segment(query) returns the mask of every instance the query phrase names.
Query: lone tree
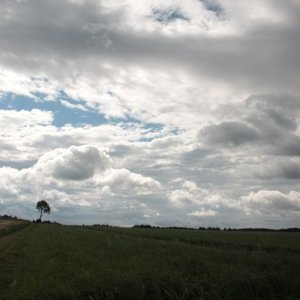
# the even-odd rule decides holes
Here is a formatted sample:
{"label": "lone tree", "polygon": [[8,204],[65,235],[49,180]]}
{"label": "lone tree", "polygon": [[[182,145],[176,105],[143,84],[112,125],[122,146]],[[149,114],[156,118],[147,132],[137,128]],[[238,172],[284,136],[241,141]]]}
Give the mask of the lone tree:
{"label": "lone tree", "polygon": [[49,205],[45,200],[42,200],[38,201],[36,205],[36,209],[37,209],[40,215],[39,219],[36,221],[41,222],[42,217],[45,213],[50,214],[51,210]]}

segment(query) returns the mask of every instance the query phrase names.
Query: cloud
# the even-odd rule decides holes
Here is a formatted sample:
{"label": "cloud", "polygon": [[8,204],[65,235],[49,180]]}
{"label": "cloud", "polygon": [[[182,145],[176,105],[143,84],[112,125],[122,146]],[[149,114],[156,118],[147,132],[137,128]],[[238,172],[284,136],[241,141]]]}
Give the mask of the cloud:
{"label": "cloud", "polygon": [[254,142],[260,139],[258,132],[253,128],[245,124],[238,122],[224,122],[218,125],[211,125],[203,128],[199,133],[199,139],[213,146],[239,146],[245,144]]}
{"label": "cloud", "polygon": [[12,168],[0,167],[0,189],[1,187],[0,199],[5,203],[18,200],[30,204],[36,199],[43,198],[52,202],[55,207],[79,206],[104,205],[110,207],[116,205],[121,202],[125,195],[142,196],[158,193],[161,187],[159,182],[151,177],[130,171],[124,168],[120,169],[112,168],[113,162],[107,153],[92,145],[83,145],[81,146],[72,146],[66,149],[56,149],[46,153],[30,168],[19,170]]}
{"label": "cloud", "polygon": [[299,135],[289,135],[283,136],[284,135],[280,136],[277,142],[277,147],[274,147],[273,152],[273,153],[286,156],[300,156],[300,139]]}
{"label": "cloud", "polygon": [[58,95],[59,89],[59,84],[53,79],[50,81],[49,79],[45,78],[45,74],[39,74],[39,76],[36,76],[35,72],[31,72],[31,74],[29,74],[20,70],[14,70],[14,68],[4,67],[0,69],[0,95],[6,93],[12,93],[16,95],[22,95],[27,96],[33,99],[38,100],[37,93],[46,95],[45,100],[53,100]]}
{"label": "cloud", "polygon": [[71,103],[68,101],[64,100],[60,100],[61,104],[68,108],[80,110],[84,111],[88,111],[88,109],[84,106],[80,104],[75,104]]}
{"label": "cloud", "polygon": [[155,18],[157,21],[162,23],[167,24],[171,22],[175,22],[179,20],[188,21],[189,21],[189,19],[183,15],[183,14],[180,10],[176,8],[173,8],[169,10],[161,10],[155,9],[153,10],[153,14]]}
{"label": "cloud", "polygon": [[44,154],[58,148],[66,149],[72,146],[77,146],[95,144],[102,148],[111,148],[116,144],[124,144],[128,145],[128,141],[136,141],[141,139],[144,135],[145,129],[141,126],[122,123],[114,124],[104,124],[96,126],[88,125],[74,126],[68,125],[58,128],[49,123],[53,116],[53,112],[41,111],[17,111],[11,110],[9,111],[3,110],[2,115],[2,124],[7,130],[1,132],[0,137],[1,145],[0,160],[4,166],[10,166],[18,168],[31,167]]}
{"label": "cloud", "polygon": [[299,117],[300,101],[297,97],[294,97],[287,94],[285,95],[280,95],[264,94],[262,95],[257,95],[249,97],[246,101],[246,105],[250,113],[247,117],[247,120],[252,124],[257,126],[261,126],[263,130],[267,131],[270,134],[283,131],[292,132],[297,129],[297,122]]}
{"label": "cloud", "polygon": [[34,172],[52,176],[58,179],[69,180],[73,180],[78,181],[88,179],[94,176],[97,171],[102,172],[109,168],[111,164],[111,161],[109,157],[105,152],[101,152],[96,148],[92,146],[88,145],[82,146],[72,146],[67,149],[56,149],[43,155],[38,161],[34,168]]}
{"label": "cloud", "polygon": [[189,215],[197,217],[208,217],[215,216],[219,213],[218,212],[210,209],[201,208],[201,210],[195,211],[194,211],[191,213]]}
{"label": "cloud", "polygon": [[263,214],[271,214],[269,215],[275,214],[279,215],[281,214],[285,215],[287,213],[295,213],[300,214],[300,192],[291,191],[286,194],[276,191],[263,190],[256,192],[252,192],[247,196],[242,197],[243,205],[245,205],[246,210],[251,211],[259,212]]}
{"label": "cloud", "polygon": [[[77,221],[97,220],[101,217],[128,225],[143,220],[146,215],[149,222],[198,226],[199,216],[210,215],[205,222],[210,225],[251,224],[272,224],[265,214],[258,214],[252,209],[248,220],[240,203],[241,197],[254,191],[277,191],[290,199],[289,192],[298,188],[299,168],[297,160],[300,154],[299,47],[299,2],[292,0],[239,1],[189,0],[102,1],[92,0],[41,0],[23,1],[14,0],[1,2],[0,39],[0,126],[5,129],[0,134],[0,195],[1,209],[22,203],[27,210],[41,196],[52,202],[61,218],[74,216]],[[276,224],[297,224],[292,213],[287,218],[280,216],[274,206],[274,219],[278,219]]]}
{"label": "cloud", "polygon": [[298,156],[300,147],[300,137],[297,131],[300,114],[300,101],[296,98],[286,95],[277,96],[271,95],[258,95],[247,98],[244,102],[236,104],[230,104],[228,108],[221,106],[220,108],[222,115],[223,121],[217,124],[210,124],[201,129],[198,134],[198,138],[201,143],[211,146],[219,146],[235,148],[243,146],[250,146],[260,152],[273,155],[294,156]]}
{"label": "cloud", "polygon": [[27,129],[34,126],[41,125],[48,125],[52,123],[53,119],[53,113],[50,111],[43,111],[38,109],[34,109],[30,111],[26,110],[15,111],[17,110],[0,110],[0,124],[1,128],[5,128],[5,133],[12,132],[22,129]]}
{"label": "cloud", "polygon": [[134,189],[138,195],[146,195],[157,192],[161,188],[160,183],[156,180],[150,177],[146,177],[136,173],[131,172],[126,169],[110,169],[104,176],[99,178],[97,182],[102,185],[107,186],[112,186],[118,190],[123,190]]}
{"label": "cloud", "polygon": [[19,195],[20,189],[21,185],[22,187],[22,182],[26,181],[27,180],[27,176],[26,171],[21,170],[21,171],[8,167],[2,167],[1,169],[0,167],[1,174],[0,179],[1,193],[1,197],[3,201],[7,201],[8,199],[13,198],[19,197],[22,198],[22,194]]}
{"label": "cloud", "polygon": [[[225,1],[220,4],[209,1],[145,1],[138,5],[132,1],[117,2],[97,1],[76,2],[64,0],[65,1],[32,1],[28,2],[4,1],[2,9],[4,16],[1,21],[0,37],[3,42],[0,53],[0,63],[4,71],[14,75],[2,77],[3,92],[12,91],[32,96],[35,92],[44,92],[51,98],[55,98],[60,90],[64,90],[69,96],[86,101],[89,106],[96,108],[109,117],[123,117],[129,115],[139,119],[186,127],[196,126],[200,113],[210,108],[215,102],[225,98],[232,99],[241,94],[256,92],[299,93],[297,77],[299,67],[297,47],[297,19],[294,12],[298,6],[292,1],[286,1],[284,6],[278,1],[255,1],[256,10],[245,1]],[[157,22],[153,16],[153,8],[159,11],[178,11],[187,18],[189,22],[176,17],[174,22]],[[221,10],[224,18],[215,13]],[[61,12],[68,11],[68,17]],[[271,56],[268,49],[272,49]]]}
{"label": "cloud", "polygon": [[204,188],[200,188],[196,183],[192,181],[186,180],[182,182],[181,180],[176,180],[176,185],[182,187],[179,189],[175,189],[171,192],[169,196],[170,204],[180,208],[188,207],[189,209],[194,208],[201,206],[206,206],[210,207],[219,208],[219,205],[222,201],[222,197],[218,194]]}
{"label": "cloud", "polygon": [[280,159],[276,161],[276,160],[270,164],[261,168],[260,169],[257,173],[260,177],[270,179],[283,178],[289,180],[296,180],[300,178],[300,165],[298,161],[293,159],[288,159],[284,158],[286,159]]}

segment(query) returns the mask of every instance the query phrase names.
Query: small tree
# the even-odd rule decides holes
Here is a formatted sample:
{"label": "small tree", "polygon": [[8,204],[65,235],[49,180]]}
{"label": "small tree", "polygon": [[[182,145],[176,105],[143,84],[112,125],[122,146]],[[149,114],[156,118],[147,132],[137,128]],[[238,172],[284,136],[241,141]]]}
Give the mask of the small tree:
{"label": "small tree", "polygon": [[42,201],[38,201],[36,205],[36,209],[37,209],[40,215],[39,219],[36,221],[41,222],[42,217],[45,213],[50,214],[51,210],[49,204],[44,200],[40,200]]}

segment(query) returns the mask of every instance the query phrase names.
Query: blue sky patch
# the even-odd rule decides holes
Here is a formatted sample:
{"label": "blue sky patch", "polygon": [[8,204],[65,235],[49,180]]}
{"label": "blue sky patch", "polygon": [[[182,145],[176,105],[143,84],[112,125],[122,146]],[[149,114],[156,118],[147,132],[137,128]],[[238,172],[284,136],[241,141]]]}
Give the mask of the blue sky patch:
{"label": "blue sky patch", "polygon": [[200,0],[204,5],[206,9],[212,12],[217,16],[220,16],[224,14],[224,10],[218,2],[214,0]]}
{"label": "blue sky patch", "polygon": [[[0,109],[7,110],[14,110],[18,111],[25,110],[30,111],[34,109],[39,109],[43,111],[52,111],[54,116],[53,125],[57,127],[61,127],[67,124],[70,124],[75,127],[87,124],[89,125],[96,126],[103,124],[119,125],[125,128],[131,128],[135,127],[144,129],[146,134],[149,133],[158,133],[165,127],[161,124],[157,123],[146,123],[128,115],[124,118],[113,118],[107,119],[104,115],[93,109],[85,107],[85,101],[70,98],[67,94],[61,91],[58,97],[54,101],[45,100],[47,96],[46,94],[36,93],[34,95],[36,99],[27,96],[19,95],[12,93],[5,93],[0,96]],[[150,141],[155,138],[145,136],[140,139],[140,141]]]}
{"label": "blue sky patch", "polygon": [[153,9],[153,15],[156,21],[166,24],[179,20],[189,21],[189,18],[188,18],[181,12],[179,8],[169,8],[171,9],[163,10],[157,9]]}
{"label": "blue sky patch", "polygon": [[126,119],[122,118],[112,118],[111,121],[113,121],[113,124],[121,126],[124,128],[132,128],[130,129],[138,128],[143,129],[145,133],[145,136],[141,136],[139,140],[139,141],[144,142],[148,142],[156,138],[157,137],[151,137],[147,136],[147,134],[152,133],[159,133],[164,127],[164,125],[160,123],[146,123],[135,118],[126,115]]}
{"label": "blue sky patch", "polygon": [[2,95],[0,105],[0,109],[13,109],[18,111],[22,110],[26,110],[39,109],[45,111],[51,111],[54,113],[54,117],[53,126],[61,127],[67,124],[70,124],[74,126],[79,126],[85,124],[94,125],[94,126],[102,124],[107,122],[104,115],[95,110],[91,109],[84,110],[75,108],[65,107],[67,106],[62,104],[68,102],[72,106],[80,105],[84,106],[85,101],[75,100],[67,96],[65,93],[61,92],[59,96],[56,100],[52,101],[45,100],[46,95],[38,93],[33,94],[38,98],[38,101],[26,96],[18,95],[11,93],[6,93]]}

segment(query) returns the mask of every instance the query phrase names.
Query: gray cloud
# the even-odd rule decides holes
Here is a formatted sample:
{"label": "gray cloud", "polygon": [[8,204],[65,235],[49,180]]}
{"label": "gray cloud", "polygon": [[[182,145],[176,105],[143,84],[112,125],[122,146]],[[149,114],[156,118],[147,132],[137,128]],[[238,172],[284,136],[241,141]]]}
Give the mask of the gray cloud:
{"label": "gray cloud", "polygon": [[249,97],[246,101],[246,105],[250,112],[248,116],[247,115],[247,120],[254,125],[263,129],[270,134],[276,134],[276,131],[280,133],[281,131],[288,132],[292,132],[296,130],[298,125],[298,119],[300,112],[300,101],[298,98],[288,95],[258,95]]}
{"label": "gray cloud", "polygon": [[248,209],[258,211],[264,214],[285,214],[289,211],[293,213],[294,212],[299,214],[300,210],[300,193],[292,191],[287,194],[282,193],[278,191],[266,191],[260,191],[256,193],[252,192],[247,196],[243,197],[243,202]]}
{"label": "gray cloud", "polygon": [[[300,156],[300,137],[298,136],[291,136],[284,138],[283,136],[279,142],[279,150],[277,153],[288,156]],[[276,154],[276,149],[275,152]]]}
{"label": "gray cloud", "polygon": [[[230,105],[231,110],[228,116],[229,119],[235,118],[236,121],[224,121],[218,124],[208,125],[199,131],[198,136],[199,141],[210,146],[238,147],[247,145],[261,153],[274,155],[293,156],[299,156],[300,144],[300,138],[297,132],[300,113],[300,101],[296,98],[289,96],[258,95],[249,98],[241,105]],[[225,113],[223,119],[227,117]],[[225,111],[224,107],[220,107]]]}
{"label": "gray cloud", "polygon": [[200,140],[211,145],[222,146],[239,146],[244,144],[253,142],[258,141],[260,137],[257,131],[253,128],[245,124],[238,122],[224,122],[217,125],[211,125],[204,128],[200,131],[199,136]]}
{"label": "gray cloud", "polygon": [[[4,1],[2,10],[5,16],[1,22],[0,38],[3,42],[0,55],[0,63],[8,67],[31,71],[42,71],[57,77],[68,76],[77,72],[90,73],[108,75],[102,65],[106,63],[121,67],[132,65],[138,65],[148,68],[161,68],[162,66],[176,69],[180,63],[180,68],[193,73],[201,78],[206,77],[228,84],[252,89],[284,92],[299,91],[297,76],[299,68],[298,51],[298,33],[297,20],[294,11],[300,8],[292,1],[285,1],[285,13],[290,19],[281,22],[269,24],[258,20],[254,23],[249,23],[252,29],[243,34],[210,36],[206,35],[199,36],[187,33],[173,36],[164,35],[160,32],[154,30],[155,26],[149,21],[149,17],[130,15],[125,5],[118,8],[106,9],[107,1],[86,1],[82,4],[72,1],[36,1],[25,2],[13,1]],[[145,27],[150,24],[154,29],[146,32],[142,30],[134,31],[129,24],[130,20],[135,17],[138,22],[145,22]],[[272,2],[275,9],[281,9],[282,5],[277,1]],[[224,3],[224,11],[232,9],[232,5]],[[200,9],[200,5],[195,1],[194,5]],[[209,12],[215,11],[206,7]],[[273,49],[270,56],[269,49]]]}
{"label": "gray cloud", "polygon": [[276,162],[276,161],[271,164],[260,167],[260,171],[258,172],[254,172],[256,173],[263,178],[271,179],[282,178],[290,180],[296,180],[300,178],[300,165],[298,161],[286,159],[281,159],[281,160]]}
{"label": "gray cloud", "polygon": [[[298,196],[289,191],[298,190],[299,168],[297,160],[300,154],[299,120],[300,116],[299,85],[299,3],[293,0],[213,1],[155,0],[143,1],[53,0],[11,1],[3,0],[0,7],[0,97],[5,100],[6,95],[26,95],[36,101],[59,101],[69,109],[77,108],[96,111],[106,118],[107,125],[55,126],[55,112],[38,110],[18,111],[13,108],[0,111],[0,125],[7,130],[0,133],[1,150],[0,161],[0,208],[15,211],[15,203],[23,203],[27,213],[37,199],[44,198],[51,202],[61,220],[83,214],[85,220],[112,220],[122,225],[145,221],[160,224],[176,224],[197,226],[201,217],[205,225],[272,224],[297,224]],[[60,99],[62,93],[71,100]]]}
{"label": "gray cloud", "polygon": [[178,8],[172,8],[168,10],[164,10],[154,9],[153,11],[153,15],[156,21],[157,20],[159,22],[166,24],[167,24],[170,22],[174,22],[178,20],[188,21],[190,20],[186,17],[184,15]]}

